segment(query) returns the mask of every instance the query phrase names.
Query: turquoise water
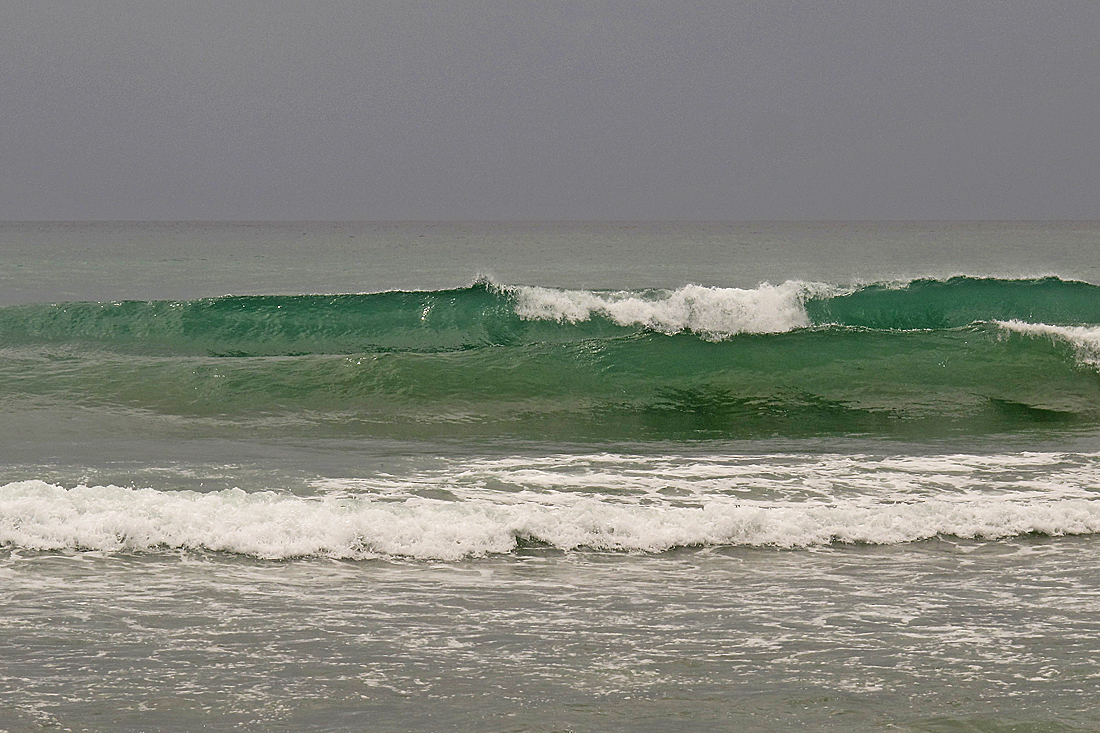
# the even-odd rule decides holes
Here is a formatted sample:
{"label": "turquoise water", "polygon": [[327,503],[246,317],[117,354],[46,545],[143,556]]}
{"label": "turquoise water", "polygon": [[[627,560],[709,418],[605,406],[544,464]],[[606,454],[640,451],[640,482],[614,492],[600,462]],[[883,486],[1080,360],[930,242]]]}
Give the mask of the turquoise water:
{"label": "turquoise water", "polygon": [[1100,521],[1100,226],[1092,224],[97,224],[0,225],[0,575],[4,582],[0,729],[141,730],[752,730],[1063,731],[1100,727],[1096,552]]}

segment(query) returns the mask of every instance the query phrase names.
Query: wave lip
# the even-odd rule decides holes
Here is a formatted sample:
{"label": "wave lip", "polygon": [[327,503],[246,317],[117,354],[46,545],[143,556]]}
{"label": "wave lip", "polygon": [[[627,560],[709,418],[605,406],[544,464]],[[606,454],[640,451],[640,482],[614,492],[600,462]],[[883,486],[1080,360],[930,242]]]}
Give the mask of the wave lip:
{"label": "wave lip", "polygon": [[1029,323],[1016,320],[996,322],[998,326],[1008,331],[1028,336],[1049,338],[1053,342],[1064,341],[1074,348],[1079,363],[1100,371],[1100,326],[1059,326],[1040,323]]}
{"label": "wave lip", "polygon": [[565,551],[583,549],[637,552],[660,552],[683,546],[761,546],[801,548],[839,543],[897,544],[944,536],[997,540],[1032,533],[1052,536],[1100,533],[1100,501],[1080,498],[1032,499],[1005,497],[930,498],[900,503],[849,500],[819,503],[708,501],[700,506],[624,505],[592,498],[559,495],[541,500],[500,503],[485,500],[449,501],[413,497],[402,502],[341,498],[310,499],[272,492],[247,493],[238,489],[203,494],[188,491],[168,492],[112,486],[80,486],[69,489],[39,481],[23,481],[0,486],[0,545],[37,551],[88,550],[107,552],[150,552],[181,549],[221,551],[274,560],[316,556],[351,559],[390,557],[450,560],[513,552],[523,542],[538,542]]}

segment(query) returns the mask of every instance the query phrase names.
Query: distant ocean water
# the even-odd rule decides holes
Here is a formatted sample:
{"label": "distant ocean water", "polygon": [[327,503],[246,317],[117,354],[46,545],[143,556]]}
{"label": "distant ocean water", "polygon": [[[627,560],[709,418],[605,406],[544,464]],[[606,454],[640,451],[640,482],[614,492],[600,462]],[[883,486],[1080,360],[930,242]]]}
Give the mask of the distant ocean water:
{"label": "distant ocean water", "polygon": [[0,730],[740,730],[1066,731],[1100,729],[1100,224],[967,222],[846,224],[0,224],[0,650]]}

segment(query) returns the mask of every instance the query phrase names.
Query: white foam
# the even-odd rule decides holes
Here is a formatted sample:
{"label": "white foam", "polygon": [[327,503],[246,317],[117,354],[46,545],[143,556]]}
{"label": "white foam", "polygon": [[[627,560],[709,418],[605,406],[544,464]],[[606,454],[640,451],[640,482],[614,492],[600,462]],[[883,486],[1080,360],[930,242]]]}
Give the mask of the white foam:
{"label": "white foam", "polygon": [[832,292],[833,288],[823,284],[789,281],[779,285],[762,284],[753,289],[723,288],[688,285],[675,290],[664,290],[642,293],[626,291],[612,292],[597,292],[578,290],[562,290],[528,286],[510,288],[516,298],[516,312],[523,319],[577,323],[599,315],[623,326],[641,326],[667,334],[690,331],[715,340],[742,333],[779,333],[811,325],[803,303],[808,296]]}
{"label": "white foam", "polygon": [[460,501],[408,498],[328,496],[309,498],[274,492],[247,493],[238,489],[209,493],[97,486],[67,488],[39,481],[22,481],[0,486],[0,544],[34,550],[156,551],[166,549],[207,549],[270,558],[321,556],[359,559],[390,556],[449,560],[513,551],[520,540],[537,540],[558,548],[658,552],[677,546],[742,545],[793,548],[836,543],[896,544],[942,535],[994,539],[1033,533],[1056,535],[1100,533],[1100,500],[1084,498],[1039,498],[1025,494],[988,496],[971,493],[898,502],[863,496],[831,501],[740,500],[712,496],[699,506],[677,506],[672,503],[620,503],[589,495],[565,493],[506,495],[505,501],[473,496]]}
{"label": "white foam", "polygon": [[1046,337],[1054,341],[1063,341],[1072,345],[1076,352],[1076,357],[1080,363],[1096,369],[1100,369],[1100,326],[1057,326],[1039,323],[1029,323],[1016,320],[996,321],[998,326],[1010,331],[1027,335]]}

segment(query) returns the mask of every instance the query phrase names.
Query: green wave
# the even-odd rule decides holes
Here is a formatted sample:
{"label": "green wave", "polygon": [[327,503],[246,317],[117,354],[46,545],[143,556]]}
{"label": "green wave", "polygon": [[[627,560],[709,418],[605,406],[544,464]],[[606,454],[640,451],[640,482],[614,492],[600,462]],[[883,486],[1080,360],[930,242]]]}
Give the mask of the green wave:
{"label": "green wave", "polygon": [[440,352],[503,345],[574,342],[649,332],[690,332],[714,340],[746,332],[782,332],[810,326],[831,324],[879,329],[938,329],[960,327],[976,322],[1011,319],[1052,324],[1100,323],[1100,286],[1051,278],[1031,280],[1005,280],[958,277],[947,280],[917,280],[902,284],[873,284],[856,288],[800,283],[746,290],[697,287],[632,292],[570,291],[504,286],[482,281],[465,288],[441,291],[335,295],[229,296],[189,301],[128,301],[101,303],[35,304],[0,308],[0,345],[71,344],[137,354],[239,356],[376,353],[394,351]]}
{"label": "green wave", "polygon": [[[73,405],[170,417],[320,426],[335,430],[401,437],[485,435],[567,439],[645,439],[843,434],[935,434],[1100,425],[1100,328],[1100,287],[1056,279],[1000,280],[960,278],[847,288],[795,283],[744,290],[697,287],[618,293],[499,286],[484,281],[456,290],[348,295],[248,296],[186,301],[42,304],[0,308],[0,406]],[[1009,320],[1049,325],[1028,329],[997,324]]]}
{"label": "green wave", "polygon": [[138,301],[38,304],[0,308],[0,344],[12,345],[73,343],[130,353],[229,356],[344,354],[386,351],[447,351],[521,342],[597,336],[618,329],[589,324],[585,327],[563,329],[555,322],[524,321],[516,314],[511,294],[482,281],[467,288],[427,292],[392,292],[367,294],[270,296],[229,296],[188,301]]}
{"label": "green wave", "polygon": [[903,284],[875,284],[863,286],[843,295],[809,298],[805,304],[812,323],[833,323],[879,329],[940,329],[964,326],[977,321],[1016,320],[1052,324],[1100,323],[1100,287],[1087,283],[1050,277],[1024,280],[982,279],[958,276],[947,280],[920,279]]}

